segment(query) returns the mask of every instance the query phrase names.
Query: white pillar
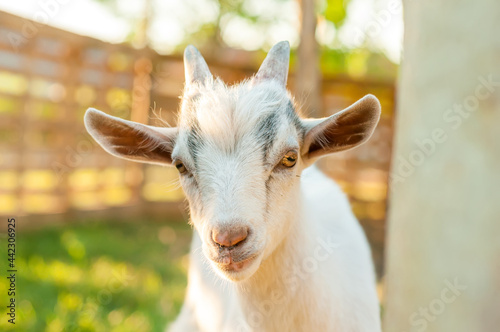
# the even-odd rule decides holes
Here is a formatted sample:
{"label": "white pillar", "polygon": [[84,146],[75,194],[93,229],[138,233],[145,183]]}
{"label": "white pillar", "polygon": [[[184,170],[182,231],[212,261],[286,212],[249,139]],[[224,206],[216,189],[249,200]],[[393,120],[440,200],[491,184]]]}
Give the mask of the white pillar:
{"label": "white pillar", "polygon": [[405,27],[404,56],[399,85],[398,108],[392,170],[392,186],[388,232],[386,293],[384,332],[432,331],[441,332],[500,332],[500,0],[404,0]]}

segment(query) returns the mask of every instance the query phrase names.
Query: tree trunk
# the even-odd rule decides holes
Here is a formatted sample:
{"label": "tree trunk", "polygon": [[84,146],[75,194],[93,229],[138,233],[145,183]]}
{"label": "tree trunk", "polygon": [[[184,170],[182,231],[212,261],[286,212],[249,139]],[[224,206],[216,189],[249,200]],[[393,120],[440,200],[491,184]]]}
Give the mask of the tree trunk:
{"label": "tree trunk", "polygon": [[318,117],[322,115],[321,102],[321,80],[319,66],[318,46],[315,38],[317,20],[315,6],[315,0],[298,0],[300,7],[301,16],[300,29],[300,43],[298,49],[298,58],[294,81],[295,87],[295,94],[306,116]]}
{"label": "tree trunk", "polygon": [[140,48],[144,48],[148,46],[149,40],[147,35],[151,19],[152,11],[152,0],[143,0],[144,5],[142,18],[138,24],[134,41],[135,46]]}
{"label": "tree trunk", "polygon": [[478,332],[499,331],[500,321],[500,57],[500,4],[499,0],[457,1],[431,0],[405,0],[405,27],[404,56],[399,87],[396,141],[393,161],[387,259],[385,332],[419,331],[454,332]]}

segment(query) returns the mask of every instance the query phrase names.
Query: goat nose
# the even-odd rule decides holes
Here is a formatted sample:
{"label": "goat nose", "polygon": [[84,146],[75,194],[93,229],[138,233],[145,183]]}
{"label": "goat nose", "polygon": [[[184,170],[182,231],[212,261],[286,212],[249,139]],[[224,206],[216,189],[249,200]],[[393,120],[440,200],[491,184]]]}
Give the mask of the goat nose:
{"label": "goat nose", "polygon": [[212,237],[213,241],[221,246],[225,247],[229,247],[234,246],[240,243],[246,239],[248,235],[248,231],[247,227],[233,227],[231,228],[220,231],[215,229],[212,233]]}

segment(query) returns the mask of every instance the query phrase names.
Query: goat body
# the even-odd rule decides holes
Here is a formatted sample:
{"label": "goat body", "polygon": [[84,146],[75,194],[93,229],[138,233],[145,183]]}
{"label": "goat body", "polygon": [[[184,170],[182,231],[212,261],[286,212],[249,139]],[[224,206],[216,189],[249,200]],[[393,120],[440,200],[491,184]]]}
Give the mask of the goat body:
{"label": "goat body", "polygon": [[116,118],[93,109],[87,110],[85,124],[89,132],[105,150],[116,156],[130,160],[174,166],[179,170],[181,183],[189,203],[191,220],[194,227],[186,300],[179,316],[170,328],[171,332],[290,331],[380,332],[379,307],[376,294],[374,272],[368,243],[341,189],[312,164],[319,158],[328,154],[353,148],[363,143],[371,136],[380,116],[380,104],[374,96],[368,95],[342,111],[323,119],[300,119],[292,97],[286,90],[289,56],[289,43],[281,42],[272,48],[258,72],[253,78],[233,86],[228,86],[212,76],[205,61],[194,47],[190,46],[185,51],[186,82],[178,125],[174,128],[153,127]]}
{"label": "goat body", "polygon": [[369,247],[362,229],[352,213],[347,199],[339,187],[313,165],[304,171],[301,178],[301,194],[296,206],[290,207],[296,211],[296,218],[286,238],[249,280],[236,284],[222,280],[215,274],[201,251],[201,239],[195,231],[190,255],[189,282],[185,303],[177,320],[170,328],[170,332],[207,331],[306,331],[370,332],[380,331],[379,305],[375,288],[375,279]]}

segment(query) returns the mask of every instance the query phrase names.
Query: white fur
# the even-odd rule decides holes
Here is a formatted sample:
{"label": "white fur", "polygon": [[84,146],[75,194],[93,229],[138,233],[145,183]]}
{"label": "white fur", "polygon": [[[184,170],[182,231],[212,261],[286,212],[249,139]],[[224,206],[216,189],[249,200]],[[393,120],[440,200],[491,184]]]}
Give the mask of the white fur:
{"label": "white fur", "polygon": [[[314,166],[301,171],[313,162],[301,157],[295,169],[276,176],[269,186],[271,193],[266,206],[265,182],[272,172],[274,162],[268,170],[260,159],[260,146],[254,135],[258,121],[271,112],[284,112],[290,97],[282,86],[272,81],[253,87],[249,82],[229,88],[219,81],[211,81],[195,88],[199,97],[194,104],[184,101],[180,124],[180,133],[172,158],[181,158],[197,175],[180,180],[190,202],[191,217],[195,232],[192,244],[186,301],[178,318],[171,326],[169,331],[322,331],[363,332],[380,331],[379,305],[375,289],[375,279],[369,246],[362,230],[352,213],[347,199],[338,186]],[[254,263],[241,273],[229,275],[219,270],[209,257],[214,254],[210,244],[210,230],[221,225],[230,225],[233,219],[242,219],[252,229],[254,237],[246,250],[260,254]],[[276,141],[270,153],[270,160],[278,160],[287,147],[300,147],[301,137],[284,115],[276,128]],[[203,143],[198,152],[198,162],[196,167],[188,152],[187,134],[194,118],[198,119]],[[304,128],[312,127],[317,121],[302,121]]]}
{"label": "white fur", "polygon": [[[380,331],[379,306],[375,289],[375,280],[369,247],[362,230],[352,213],[348,201],[337,185],[314,166],[305,170],[300,181],[300,206],[292,207],[297,213],[289,232],[277,249],[264,261],[255,275],[239,284],[224,281],[214,274],[201,250],[201,241],[196,231],[192,245],[188,288],[185,303],[177,320],[170,328],[170,332],[207,331],[340,331],[345,332]],[[332,245],[329,252],[325,249],[324,242]]]}
{"label": "white fur", "polygon": [[[344,195],[338,186],[315,167],[310,167],[319,156],[353,147],[367,140],[378,122],[380,105],[374,96],[367,96],[347,109],[327,119],[313,120],[299,119],[292,98],[285,89],[288,66],[289,44],[282,41],[272,48],[256,76],[252,79],[231,87],[212,77],[205,62],[197,50],[190,45],[185,52],[186,84],[178,127],[160,129],[122,120],[92,109],[86,113],[85,124],[89,132],[107,151],[116,156],[132,160],[165,164],[174,163],[181,172],[180,180],[190,206],[191,223],[195,228],[191,251],[186,300],[179,316],[169,329],[173,332],[296,331],[374,332],[380,331],[379,307],[375,289],[375,277],[368,243]],[[215,235],[239,234],[246,229],[245,236],[237,241],[216,240]],[[295,156],[296,164],[289,165],[289,155]]]}

